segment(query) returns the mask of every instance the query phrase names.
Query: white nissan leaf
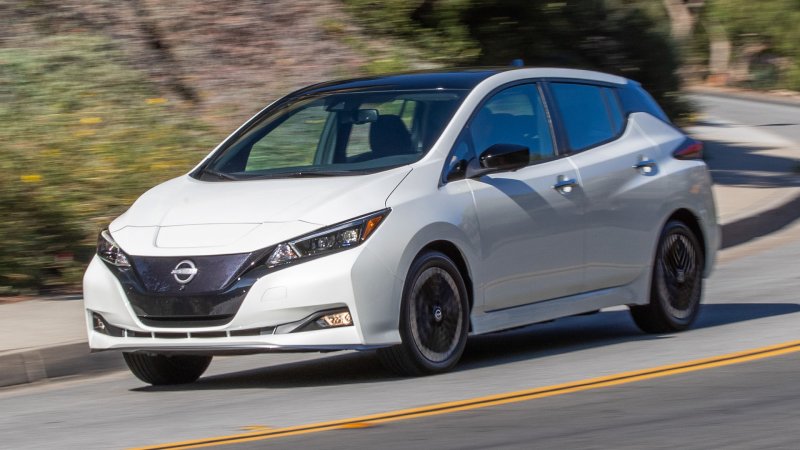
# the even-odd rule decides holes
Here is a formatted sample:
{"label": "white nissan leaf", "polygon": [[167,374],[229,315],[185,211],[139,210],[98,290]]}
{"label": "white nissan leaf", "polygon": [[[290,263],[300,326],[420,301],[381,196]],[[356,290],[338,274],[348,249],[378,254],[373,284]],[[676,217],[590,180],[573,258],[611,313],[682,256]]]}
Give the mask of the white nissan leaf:
{"label": "white nissan leaf", "polygon": [[90,348],[122,351],[130,370],[150,384],[187,383],[201,376],[214,355],[283,351],[375,350],[384,365],[400,374],[417,375],[448,371],[459,361],[468,337],[627,304],[637,325],[644,331],[661,333],[687,329],[698,314],[703,279],[711,270],[719,240],[709,174],[702,158],[702,146],[674,127],[656,103],[637,83],[620,77],[588,71],[541,68],[508,68],[403,74],[319,84],[292,93],[264,109],[227,138],[190,173],[152,188],[100,233],[97,254],[85,274],[84,291]]}

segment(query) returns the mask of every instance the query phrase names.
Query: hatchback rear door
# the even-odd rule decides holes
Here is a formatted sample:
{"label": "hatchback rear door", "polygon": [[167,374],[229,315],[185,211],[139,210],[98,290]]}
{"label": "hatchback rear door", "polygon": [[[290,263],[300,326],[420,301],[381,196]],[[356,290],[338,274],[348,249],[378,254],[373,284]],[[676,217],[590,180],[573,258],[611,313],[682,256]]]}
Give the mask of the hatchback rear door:
{"label": "hatchback rear door", "polygon": [[548,86],[560,118],[559,122],[571,159],[579,170],[584,214],[585,238],[584,254],[586,291],[590,291],[625,285],[631,282],[645,270],[649,270],[650,257],[660,220],[659,214],[662,192],[654,181],[663,176],[658,167],[659,148],[634,123],[625,121],[614,86],[575,82],[550,82]]}

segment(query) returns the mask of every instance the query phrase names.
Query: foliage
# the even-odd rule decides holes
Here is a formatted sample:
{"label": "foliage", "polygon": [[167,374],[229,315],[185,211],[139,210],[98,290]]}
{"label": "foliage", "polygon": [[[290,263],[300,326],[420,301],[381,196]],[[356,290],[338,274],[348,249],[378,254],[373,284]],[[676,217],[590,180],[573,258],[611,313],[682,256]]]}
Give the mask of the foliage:
{"label": "foliage", "polygon": [[29,48],[0,48],[0,140],[3,144],[0,170],[0,286],[19,288],[76,283],[87,259],[91,256],[97,232],[148,187],[184,172],[197,162],[210,146],[207,130],[184,111],[159,96],[142,74],[123,65],[121,55],[104,39],[85,35],[48,37],[29,44]]}
{"label": "foliage", "polygon": [[[53,15],[42,14],[35,22],[40,32],[11,31],[16,47],[7,47],[13,39],[0,36],[7,48],[0,48],[0,132],[0,293],[13,289],[74,285],[93,252],[97,232],[149,187],[187,171],[220,137],[196,118],[197,109],[161,97],[154,83],[175,69],[167,60],[162,67],[139,54],[138,68],[148,63],[156,66],[150,75],[131,68],[132,54],[138,51],[134,41],[118,38],[137,34],[125,29],[126,15],[109,15],[108,23],[93,22],[86,17],[108,12],[90,1],[83,10],[52,3]],[[332,15],[318,22],[322,31],[357,51],[367,60],[362,69],[372,74],[401,70],[412,60],[423,59],[423,66],[507,65],[511,59],[523,57],[528,65],[570,65],[619,73],[642,82],[674,116],[686,110],[677,97],[676,58],[659,2],[652,0],[573,0],[557,2],[518,0],[341,0],[365,32],[352,34],[344,16]],[[196,57],[198,65],[220,49],[206,42],[211,52]],[[352,66],[342,65],[342,76],[351,76]],[[402,45],[386,45],[385,36]],[[230,83],[232,93],[242,84]]]}
{"label": "foliage", "polygon": [[776,85],[800,90],[800,20],[800,3],[796,0],[763,0],[759,1],[743,0],[712,0],[707,3],[707,17],[722,27],[736,49],[740,51],[747,46],[764,46],[762,53],[771,53],[787,59],[787,63],[781,67],[765,68],[756,66],[756,70],[778,70]]}
{"label": "foliage", "polygon": [[371,0],[344,0],[350,13],[370,32],[383,36],[392,36],[400,38],[423,52],[423,56],[429,61],[448,65],[468,63],[474,59],[479,49],[469,36],[469,32],[461,17],[462,12],[469,7],[470,0],[387,0],[379,2]]}
{"label": "foliage", "polygon": [[[378,4],[369,0],[345,0],[350,8],[366,28],[376,33],[387,34],[411,41],[436,57],[432,60],[450,65],[505,65],[520,57],[530,66],[544,66],[553,65],[594,69],[622,75],[640,82],[649,90],[673,118],[679,119],[689,113],[688,104],[679,96],[680,80],[676,74],[679,64],[678,54],[669,36],[665,14],[651,2],[627,0],[577,0],[557,2],[544,2],[525,0],[426,0],[410,2],[397,0]],[[660,10],[662,21],[653,20]]]}

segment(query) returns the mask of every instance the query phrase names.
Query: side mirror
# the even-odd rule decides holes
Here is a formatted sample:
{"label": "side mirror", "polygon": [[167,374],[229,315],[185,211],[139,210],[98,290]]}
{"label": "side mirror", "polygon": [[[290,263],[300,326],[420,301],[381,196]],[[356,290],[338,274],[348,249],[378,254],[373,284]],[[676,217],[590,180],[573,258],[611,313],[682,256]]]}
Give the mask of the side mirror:
{"label": "side mirror", "polygon": [[478,163],[479,167],[471,167],[467,176],[471,178],[478,177],[489,173],[505,171],[513,171],[528,166],[530,159],[528,147],[514,144],[500,144],[494,144],[481,153],[478,159]]}

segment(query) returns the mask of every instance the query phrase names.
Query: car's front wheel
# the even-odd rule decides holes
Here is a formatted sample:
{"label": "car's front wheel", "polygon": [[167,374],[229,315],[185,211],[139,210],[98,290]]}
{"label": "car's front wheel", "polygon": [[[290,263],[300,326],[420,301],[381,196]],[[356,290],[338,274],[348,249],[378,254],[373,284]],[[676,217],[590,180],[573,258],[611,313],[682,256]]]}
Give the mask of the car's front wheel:
{"label": "car's front wheel", "polygon": [[123,353],[124,360],[132,373],[141,380],[152,385],[166,385],[190,383],[196,381],[205,371],[212,360],[212,356],[196,355],[172,355],[141,353]]}
{"label": "car's front wheel", "polygon": [[670,221],[664,227],[658,245],[652,273],[650,301],[647,305],[634,306],[630,308],[633,319],[639,328],[648,333],[660,333],[686,330],[691,326],[698,314],[702,292],[703,272],[703,250],[692,230],[682,222]]}
{"label": "car's front wheel", "polygon": [[398,374],[416,376],[447,371],[456,365],[464,350],[467,341],[469,317],[469,304],[467,290],[461,273],[449,257],[439,252],[431,251],[419,255],[412,265],[405,283],[401,308],[400,324],[401,344],[391,347],[378,350],[379,357],[384,366]]}

